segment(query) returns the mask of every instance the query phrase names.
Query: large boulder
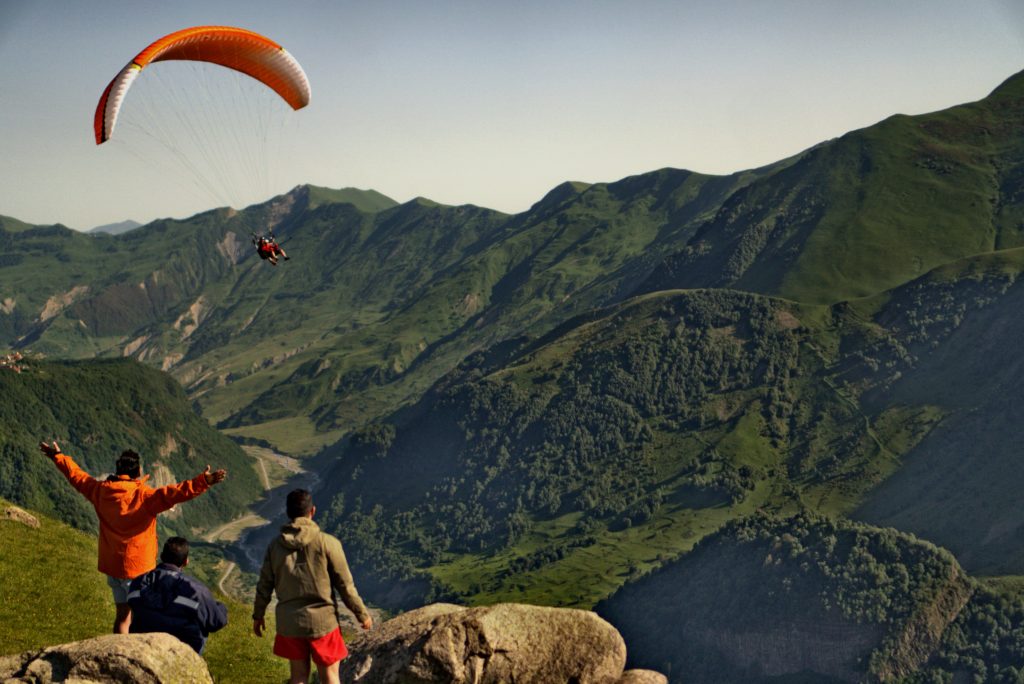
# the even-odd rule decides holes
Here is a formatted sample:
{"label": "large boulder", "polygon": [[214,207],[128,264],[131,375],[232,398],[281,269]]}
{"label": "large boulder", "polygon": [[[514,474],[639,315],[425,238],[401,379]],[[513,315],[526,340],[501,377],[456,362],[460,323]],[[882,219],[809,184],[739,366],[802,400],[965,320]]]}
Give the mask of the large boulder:
{"label": "large boulder", "polygon": [[616,684],[668,684],[668,680],[666,676],[660,673],[651,670],[640,669],[627,670]]}
{"label": "large boulder", "polygon": [[118,635],[112,634],[0,658],[0,682],[11,684],[18,682],[30,682],[34,684],[48,684],[58,682],[73,682],[77,684],[112,684],[117,683],[150,684],[213,684],[205,662],[193,649],[171,635],[162,633]]}
{"label": "large boulder", "polygon": [[562,682],[616,684],[622,678],[626,657],[625,643],[615,628],[591,611],[508,604],[471,608],[442,604],[433,604],[404,614],[354,638],[349,645],[351,654],[341,667],[341,681],[365,684],[444,682],[448,683],[487,684],[503,682]]}

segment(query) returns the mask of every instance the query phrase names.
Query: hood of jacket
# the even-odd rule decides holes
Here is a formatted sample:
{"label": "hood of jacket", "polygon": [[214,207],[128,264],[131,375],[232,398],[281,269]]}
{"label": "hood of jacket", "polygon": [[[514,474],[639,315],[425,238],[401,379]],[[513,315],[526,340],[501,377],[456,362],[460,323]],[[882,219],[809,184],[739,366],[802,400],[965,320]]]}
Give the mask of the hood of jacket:
{"label": "hood of jacket", "polygon": [[[130,603],[159,612],[166,612],[170,610],[179,593],[177,585],[185,580],[179,580],[181,576],[181,571],[179,567],[168,563],[161,563],[152,571],[133,581],[132,586],[133,591],[129,595]],[[191,597],[192,592],[186,594]]]}
{"label": "hood of jacket", "polygon": [[319,536],[320,528],[311,518],[303,517],[294,519],[290,522],[281,527],[281,533],[280,538],[281,542],[286,548],[293,549],[298,549],[306,546]]}

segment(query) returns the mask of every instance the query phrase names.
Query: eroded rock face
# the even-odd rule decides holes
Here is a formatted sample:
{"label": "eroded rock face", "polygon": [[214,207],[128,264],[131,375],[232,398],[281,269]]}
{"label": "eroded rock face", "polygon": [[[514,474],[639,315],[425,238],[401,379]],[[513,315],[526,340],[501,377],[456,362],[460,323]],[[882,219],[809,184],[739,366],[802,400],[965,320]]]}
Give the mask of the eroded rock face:
{"label": "eroded rock face", "polygon": [[626,654],[624,641],[614,627],[590,611],[509,604],[470,608],[442,604],[434,604],[404,614],[354,639],[350,644],[350,656],[341,666],[341,681],[361,684],[450,682],[485,684],[504,682],[564,682],[617,684],[623,676]]}
{"label": "eroded rock face", "polygon": [[4,510],[3,515],[3,519],[20,523],[33,528],[39,528],[40,524],[38,519],[31,514],[16,506],[8,505]]}
{"label": "eroded rock face", "polygon": [[154,684],[213,684],[205,662],[192,648],[170,635],[161,633],[149,634],[107,635],[12,656],[0,657],[0,682],[30,682],[37,684],[64,682],[79,684],[106,684],[119,683]]}

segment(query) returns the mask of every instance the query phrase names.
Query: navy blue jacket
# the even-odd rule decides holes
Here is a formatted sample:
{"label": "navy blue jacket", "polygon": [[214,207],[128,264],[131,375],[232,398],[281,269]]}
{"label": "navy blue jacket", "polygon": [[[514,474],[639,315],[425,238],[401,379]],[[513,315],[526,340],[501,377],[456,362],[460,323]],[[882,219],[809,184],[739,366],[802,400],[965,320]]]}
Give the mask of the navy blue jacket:
{"label": "navy blue jacket", "polygon": [[200,654],[204,648],[208,634],[224,627],[227,623],[227,610],[223,603],[215,600],[208,589],[196,579],[182,572],[179,567],[168,563],[161,563],[153,570],[133,580],[130,585],[128,600],[132,610],[131,632],[168,632],[190,646]]}

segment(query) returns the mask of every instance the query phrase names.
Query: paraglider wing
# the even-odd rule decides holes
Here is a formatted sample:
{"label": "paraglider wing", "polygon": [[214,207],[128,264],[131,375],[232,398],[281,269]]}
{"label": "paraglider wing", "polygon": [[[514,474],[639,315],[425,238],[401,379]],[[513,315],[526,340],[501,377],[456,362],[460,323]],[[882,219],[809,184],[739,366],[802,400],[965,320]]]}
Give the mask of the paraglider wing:
{"label": "paraglider wing", "polygon": [[103,92],[94,115],[94,126],[97,145],[111,138],[122,102],[131,85],[145,67],[153,62],[168,60],[185,60],[209,62],[224,66],[248,75],[271,88],[296,110],[308,105],[310,97],[309,83],[301,66],[284,48],[262,35],[240,28],[217,26],[201,26],[181,30],[157,40],[137,55],[111,82]]}

